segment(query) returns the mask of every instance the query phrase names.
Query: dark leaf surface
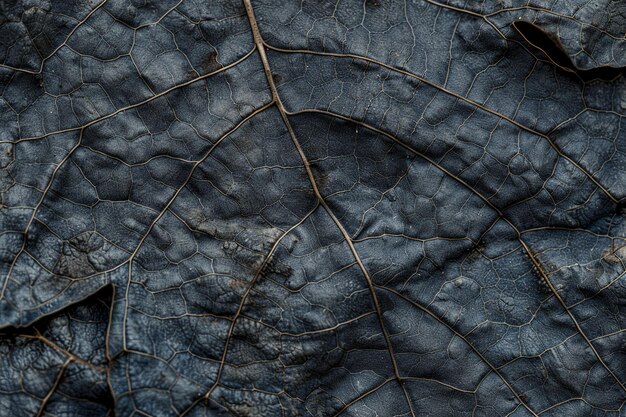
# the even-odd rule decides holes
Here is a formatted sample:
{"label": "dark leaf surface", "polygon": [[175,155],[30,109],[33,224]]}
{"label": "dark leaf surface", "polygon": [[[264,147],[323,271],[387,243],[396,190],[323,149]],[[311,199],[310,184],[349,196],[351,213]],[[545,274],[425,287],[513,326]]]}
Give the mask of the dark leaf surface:
{"label": "dark leaf surface", "polygon": [[111,416],[111,399],[106,380],[107,363],[104,343],[111,299],[110,291],[104,290],[96,295],[70,307],[53,317],[45,318],[28,329],[5,330],[0,333],[0,365],[2,370],[0,414],[8,416],[34,415],[39,416]]}
{"label": "dark leaf surface", "polygon": [[484,2],[417,0],[219,0],[105,1],[0,0],[0,416],[233,416],[626,417],[626,76],[626,4],[620,1]]}

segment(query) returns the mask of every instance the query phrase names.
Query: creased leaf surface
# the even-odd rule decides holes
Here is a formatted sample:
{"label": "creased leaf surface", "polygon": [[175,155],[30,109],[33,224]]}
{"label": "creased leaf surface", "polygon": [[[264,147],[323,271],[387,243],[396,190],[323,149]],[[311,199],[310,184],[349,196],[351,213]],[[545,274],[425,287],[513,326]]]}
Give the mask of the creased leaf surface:
{"label": "creased leaf surface", "polygon": [[474,2],[421,0],[305,1],[250,0],[80,1],[0,1],[0,328],[0,416],[521,416],[624,417],[626,396],[626,209],[626,136],[623,125],[626,108],[626,9],[622,2]]}

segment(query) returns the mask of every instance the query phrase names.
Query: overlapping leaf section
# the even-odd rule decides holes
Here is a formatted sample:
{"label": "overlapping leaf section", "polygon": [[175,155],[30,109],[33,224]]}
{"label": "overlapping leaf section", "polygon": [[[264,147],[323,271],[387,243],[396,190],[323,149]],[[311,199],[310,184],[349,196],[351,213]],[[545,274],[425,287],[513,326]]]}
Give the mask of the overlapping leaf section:
{"label": "overlapping leaf section", "polygon": [[[12,329],[1,341],[0,407],[14,415],[136,415],[337,416],[622,416],[626,397],[624,218],[626,139],[622,127],[625,105],[623,16],[612,1],[597,15],[592,6],[505,4],[502,9],[435,1],[239,2],[169,1],[139,5],[113,0],[89,6],[17,3],[6,10],[3,30],[13,42],[1,42],[1,138],[1,325]],[[573,65],[566,68],[512,24],[521,20],[542,29]],[[110,312],[92,298],[63,310],[107,286],[114,287]],[[17,40],[21,32],[41,28],[30,45]],[[106,370],[112,401],[103,386]],[[97,388],[85,393],[85,380]]]}
{"label": "overlapping leaf section", "polygon": [[110,415],[112,401],[110,391],[106,381],[107,363],[104,343],[112,292],[105,290],[67,309],[51,318],[45,318],[27,330],[9,331],[0,332],[0,364],[2,371],[0,382],[0,414],[8,416],[33,415],[42,416],[74,415],[105,416]]}

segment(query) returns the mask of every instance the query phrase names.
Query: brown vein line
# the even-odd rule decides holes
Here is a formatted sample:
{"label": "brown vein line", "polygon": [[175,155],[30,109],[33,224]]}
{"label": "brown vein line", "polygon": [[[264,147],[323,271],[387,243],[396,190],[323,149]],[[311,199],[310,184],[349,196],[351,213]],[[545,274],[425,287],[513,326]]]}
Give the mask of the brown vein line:
{"label": "brown vein line", "polygon": [[436,379],[423,377],[404,377],[403,379],[406,381],[423,381],[442,386],[451,389],[449,390],[457,391],[462,393],[471,394],[475,395],[482,384],[487,375],[484,375],[479,382],[476,389],[472,390],[464,389],[444,382]]}
{"label": "brown vein line", "polygon": [[547,274],[529,247],[523,239],[521,231],[491,201],[473,188],[462,179],[453,174],[433,160],[415,149],[392,134],[363,122],[351,119],[345,116],[327,111],[315,109],[308,109],[295,112],[288,112],[292,115],[308,113],[317,113],[336,118],[356,124],[388,138],[398,145],[420,157],[465,187],[486,203],[504,221],[512,228],[525,253],[529,258],[534,268],[541,279],[550,289],[558,301],[569,316],[577,330],[586,342],[599,362],[615,380],[626,393],[626,388],[604,361],[593,345],[591,341],[582,329],[577,320],[559,293],[551,282]]}
{"label": "brown vein line", "polygon": [[111,285],[111,299],[109,307],[108,316],[108,320],[105,335],[105,357],[107,361],[106,374],[106,382],[111,398],[112,403],[111,407],[114,411],[117,407],[117,396],[113,394],[115,393],[111,377],[111,372],[113,365],[113,359],[111,355],[110,346],[110,342],[111,330],[113,323],[114,306],[116,302],[116,292],[117,288],[115,285]]}
{"label": "brown vein line", "polygon": [[[424,0],[424,1],[433,5],[441,7],[443,9],[449,9],[460,13],[472,15],[472,16],[482,18],[486,24],[490,26],[497,32],[500,37],[506,41],[510,41],[502,31],[490,20],[485,16],[481,15],[478,13],[468,10],[456,7],[451,5],[447,5],[430,0]],[[514,40],[513,39],[513,42],[520,43]],[[523,46],[526,50],[528,49]]]}
{"label": "brown vein line", "polygon": [[81,128],[78,140],[77,142],[63,159],[59,163],[53,171],[45,188],[42,192],[38,202],[33,209],[33,212],[22,234],[22,244],[19,250],[14,256],[4,281],[0,290],[0,300],[3,300],[5,292],[12,273],[18,259],[25,249],[28,239],[28,232],[39,209],[52,185],[57,174],[66,161],[69,159],[82,142],[84,130]]}
{"label": "brown vein line", "polygon": [[23,334],[19,334],[19,336],[29,339],[38,340],[47,345],[54,350],[59,352],[70,359],[74,361],[82,364],[99,372],[104,372],[106,368],[99,366],[93,364],[84,359],[61,347],[44,336],[38,331],[33,335]]}
{"label": "brown vein line", "polygon": [[[589,338],[584,331],[558,291],[557,290],[552,283],[538,261],[525,242],[521,239],[520,235],[519,240],[527,254],[543,280],[554,294],[560,304],[570,317],[577,330],[588,345],[599,362],[607,371],[623,390],[626,392],[626,387],[619,379],[611,369],[604,361]],[[516,229],[517,233],[519,237],[519,230]]]}
{"label": "brown vein line", "polygon": [[365,56],[347,53],[342,53],[326,52],[303,49],[295,49],[291,50],[276,47],[263,43],[267,48],[278,52],[287,53],[296,53],[323,56],[328,56],[338,58],[346,58],[365,61],[382,67],[391,71],[396,72],[417,80],[457,99],[465,102],[477,108],[495,116],[525,131],[540,137],[547,141],[556,153],[576,167],[581,172],[593,182],[595,186],[602,190],[605,195],[615,203],[619,203],[619,199],[615,197],[588,171],[561,150],[561,149],[549,136],[525,125],[509,117],[466,97],[445,88],[420,76],[369,57]]}
{"label": "brown vein line", "polygon": [[[80,277],[81,278],[74,278],[70,276],[59,273],[58,274],[54,272],[49,268],[42,264],[40,260],[38,259],[31,253],[26,249],[22,252],[31,259],[40,269],[46,273],[62,278],[70,280],[86,280],[100,276],[114,271],[124,264],[127,261],[125,261],[106,270],[104,270]],[[46,225],[38,219],[34,219],[39,223],[43,225],[42,226],[47,228],[47,225]],[[35,307],[36,308],[24,309],[25,310],[31,310],[39,308]],[[129,253],[129,252],[121,248],[121,251]],[[112,246],[118,247],[114,243]],[[51,235],[55,233],[51,231]]]}
{"label": "brown vein line", "polygon": [[[0,290],[0,300],[3,298],[14,267],[19,257],[25,250],[27,242],[27,233],[31,226],[37,212],[45,197],[52,185],[54,178],[61,167],[71,155],[80,145],[84,131],[85,130],[81,130],[81,135],[78,142],[70,151],[55,169],[46,188],[43,191],[39,201],[33,210],[33,213],[25,230],[24,237],[21,248],[14,257],[8,272]],[[206,159],[217,145],[224,139],[240,127],[244,123],[254,116],[270,107],[273,103],[269,103],[253,112],[240,122],[232,129],[223,135],[209,150],[205,156],[193,166],[188,177],[181,187],[175,193],[173,199],[169,201],[164,209],[158,215],[155,222],[163,215],[169,206],[189,180],[197,167],[200,164]],[[138,247],[135,250],[126,260],[115,266],[105,271],[100,272],[84,278],[84,279],[97,276],[111,272],[129,262],[129,277],[132,266],[132,259],[154,225],[153,223],[148,230],[147,234],[143,236]],[[124,345],[125,347],[125,331],[123,334]]]}
{"label": "brown vein line", "polygon": [[222,355],[220,361],[215,381],[205,395],[194,401],[188,408],[183,411],[180,416],[184,416],[194,408],[201,400],[208,400],[218,385],[225,365],[228,352],[229,344],[233,334],[235,326],[243,311],[244,306],[253,288],[256,283],[282,241],[286,237],[294,230],[305,222],[318,208],[320,204],[316,203],[314,207],[300,220],[279,236],[270,249],[259,268],[258,268],[249,284],[248,284],[229,327]]}
{"label": "brown vein line", "polygon": [[526,404],[520,396],[494,365],[490,363],[487,359],[469,340],[441,318],[435,314],[429,309],[407,297],[401,293],[385,286],[377,286],[380,288],[393,294],[427,314],[443,325],[456,336],[460,338],[490,369],[495,374],[500,378],[519,403],[530,412],[533,416],[538,417],[538,414],[533,411],[528,404]]}
{"label": "brown vein line", "polygon": [[485,17],[486,16],[476,12],[451,5],[440,3],[436,1],[432,0],[424,0],[425,2],[441,8],[446,9],[452,10],[460,13],[467,14],[484,19]]}
{"label": "brown vein line", "polygon": [[36,417],[41,417],[45,409],[47,403],[60,383],[60,382],[65,371],[69,365],[73,360],[70,356],[62,365],[53,384],[46,395],[42,400],[39,408],[37,412]]}
{"label": "brown vein line", "polygon": [[[23,233],[23,239],[22,246],[13,259],[11,265],[0,290],[0,301],[4,298],[5,291],[17,260],[26,247],[27,241],[27,234],[42,203],[52,185],[55,178],[60,169],[80,146],[82,142],[84,131],[87,127],[116,115],[121,112],[140,106],[167,94],[172,91],[224,71],[234,66],[248,58],[255,51],[254,47],[250,52],[240,59],[230,64],[215,71],[196,78],[187,82],[173,87],[136,104],[123,108],[94,120],[81,127],[68,129],[47,134],[41,137],[72,131],[80,130],[79,139],[77,143],[59,163],[51,175],[48,183],[42,193],[38,202],[34,208],[30,219]],[[227,132],[226,136],[232,132]]]}
{"label": "brown vein line", "polygon": [[[316,330],[306,331],[300,333],[280,332],[278,329],[274,328],[273,329],[281,333],[281,336],[285,336],[297,338],[310,335],[327,333],[328,332],[334,332],[342,327],[347,326],[371,315],[376,314],[376,311],[370,311],[362,314],[358,316],[342,322],[340,322],[331,327]],[[267,323],[260,323],[265,325]]]}
{"label": "brown vein line", "polygon": [[407,390],[401,378],[389,334],[386,329],[382,315],[382,311],[370,276],[358,254],[350,237],[346,230],[325,201],[318,188],[308,160],[295,134],[287,115],[287,112],[281,100],[274,82],[271,70],[265,50],[265,44],[259,30],[251,0],[243,0],[252,30],[253,38],[261,59],[266,77],[276,105],[297,151],[303,163],[314,193],[319,202],[331,218],[343,236],[366,281],[379,321],[382,333],[386,342],[394,374],[401,387],[412,416],[415,417],[415,413]]}
{"label": "brown vein line", "polygon": [[[243,317],[252,322],[256,323],[274,331],[281,334],[281,337],[290,337],[297,338],[310,335],[328,333],[335,332],[342,327],[347,326],[356,322],[371,315],[375,315],[377,313],[374,311],[370,311],[360,315],[347,320],[342,322],[339,322],[334,325],[333,326],[316,330],[306,331],[300,333],[284,332],[280,330],[275,326],[274,326],[242,313],[242,317]],[[277,282],[271,281],[275,284]]]}
{"label": "brown vein line", "polygon": [[15,144],[21,142],[39,140],[49,136],[85,129],[90,126],[115,116],[118,114],[134,108],[139,107],[166,95],[176,90],[213,76],[230,69],[241,63],[251,56],[257,47],[253,47],[253,49],[237,60],[216,70],[173,86],[163,91],[138,102],[119,109],[105,115],[92,120],[81,126],[63,129],[47,133],[42,135],[12,140],[0,140],[0,144],[5,143]]}
{"label": "brown vein line", "polygon": [[81,20],[73,27],[62,43],[57,46],[48,56],[42,58],[38,71],[34,71],[26,69],[10,66],[11,65],[0,64],[0,68],[3,68],[19,72],[35,75],[41,74],[45,62],[51,58],[55,54],[64,46],[65,46],[71,37],[75,33],[78,28],[85,24],[88,19],[97,11],[105,5],[108,0],[103,0],[93,9]]}
{"label": "brown vein line", "polygon": [[122,334],[122,344],[124,351],[127,347],[126,340],[126,324],[128,317],[128,312],[129,294],[131,282],[133,260],[154,227],[168,210],[183,189],[191,179],[196,170],[212,153],[221,143],[244,124],[254,117],[272,106],[273,103],[269,103],[249,114],[230,130],[219,138],[192,167],[187,177],[152,222],[132,253],[126,262],[129,263],[128,277],[125,298],[125,305]]}
{"label": "brown vein line", "polygon": [[516,11],[525,11],[530,10],[543,13],[560,18],[570,20],[582,26],[589,27],[611,38],[619,41],[623,41],[624,37],[618,37],[590,23],[580,20],[575,17],[556,12],[546,8],[529,5],[514,7],[503,8],[496,11],[484,14],[470,10],[446,4],[433,0],[424,0],[425,2],[441,8],[446,9],[480,18],[481,18],[500,33],[502,37],[510,41],[516,41],[505,37],[489,18],[504,13],[508,13]]}
{"label": "brown vein line", "polygon": [[353,405],[359,401],[380,390],[390,382],[394,380],[394,378],[392,378],[384,381],[380,384],[359,395],[352,400],[347,403],[332,416],[337,417],[342,414],[347,410]]}
{"label": "brown vein line", "polygon": [[[24,323],[0,323],[0,332],[4,329],[13,327],[23,329],[30,327],[38,321],[44,318],[50,317],[56,314],[65,307],[62,307],[44,314],[39,314],[36,318]],[[100,287],[96,289],[94,293],[89,293],[74,300],[70,303],[73,305],[80,303],[86,300],[106,286],[111,284],[108,278],[105,276],[105,283]],[[47,301],[55,300],[69,288],[72,285],[70,284],[65,286],[61,292]],[[127,262],[125,261],[116,267],[110,270],[104,271],[99,275],[104,275],[109,274]],[[36,307],[23,309],[22,311],[28,311],[30,312],[41,308],[41,305]],[[15,308],[14,304],[7,300],[10,305]]]}
{"label": "brown vein line", "polygon": [[[380,384],[361,394],[352,400],[347,403],[332,416],[337,417],[347,411],[351,406],[369,396],[377,392],[390,382],[395,380],[392,378],[384,381]],[[449,384],[433,379],[428,378],[410,377],[402,377],[403,381],[425,381],[444,386],[452,390],[458,391],[464,393],[474,394],[475,396],[477,390],[472,391],[459,388]],[[516,408],[519,406],[517,404]],[[538,417],[535,413],[534,415]]]}
{"label": "brown vein line", "polygon": [[[583,304],[589,301],[603,293],[606,290],[611,287],[625,276],[626,276],[626,268],[622,265],[623,270],[620,274],[605,285],[597,290],[596,292],[591,295],[584,298],[568,306],[570,309],[575,307],[581,304]],[[594,338],[593,341],[598,338]]]}

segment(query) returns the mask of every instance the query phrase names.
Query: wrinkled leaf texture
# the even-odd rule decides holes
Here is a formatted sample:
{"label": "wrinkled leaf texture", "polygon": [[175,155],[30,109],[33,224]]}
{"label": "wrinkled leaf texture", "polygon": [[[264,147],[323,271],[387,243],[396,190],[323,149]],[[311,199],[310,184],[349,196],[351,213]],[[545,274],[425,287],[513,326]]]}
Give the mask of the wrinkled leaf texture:
{"label": "wrinkled leaf texture", "polygon": [[626,2],[606,0],[464,2],[460,0],[152,0],[2,0],[0,10],[0,416],[16,416],[516,416],[626,417],[626,229],[624,200],[626,193],[626,39]]}

